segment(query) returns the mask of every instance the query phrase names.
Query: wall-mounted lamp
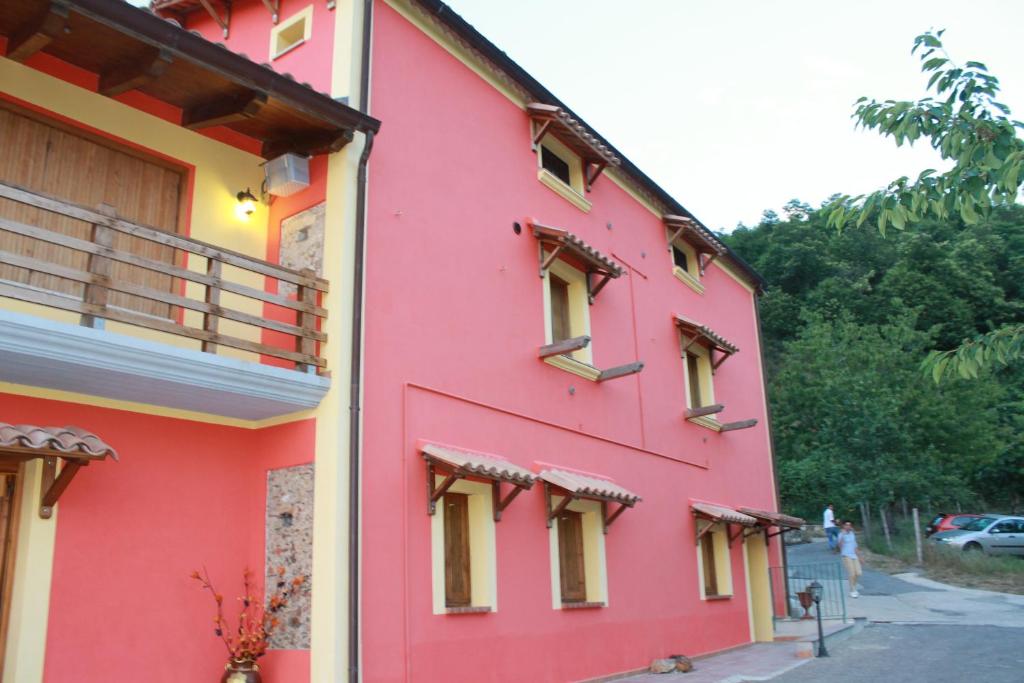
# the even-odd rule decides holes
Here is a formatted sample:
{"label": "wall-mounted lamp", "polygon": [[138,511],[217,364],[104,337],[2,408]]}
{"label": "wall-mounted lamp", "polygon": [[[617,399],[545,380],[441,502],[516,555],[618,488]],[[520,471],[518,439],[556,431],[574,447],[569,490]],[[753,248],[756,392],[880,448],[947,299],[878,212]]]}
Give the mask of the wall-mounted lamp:
{"label": "wall-mounted lamp", "polygon": [[236,213],[239,218],[243,220],[248,220],[255,211],[257,199],[251,192],[249,188],[244,191],[238,192],[236,196],[238,203],[236,206]]}

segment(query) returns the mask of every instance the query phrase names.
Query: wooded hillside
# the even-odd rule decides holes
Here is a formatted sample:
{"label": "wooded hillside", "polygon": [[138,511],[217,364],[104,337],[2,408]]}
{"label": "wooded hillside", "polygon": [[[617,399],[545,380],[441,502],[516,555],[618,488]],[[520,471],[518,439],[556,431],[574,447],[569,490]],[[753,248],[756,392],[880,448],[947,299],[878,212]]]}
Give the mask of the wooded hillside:
{"label": "wooded hillside", "polygon": [[868,227],[840,232],[826,227],[824,213],[793,200],[781,218],[768,211],[759,226],[740,228],[722,238],[769,281],[761,310],[779,480],[784,510],[816,520],[826,502],[834,502],[839,517],[852,516],[858,503],[902,505],[903,500],[926,511],[1019,510],[1024,499],[1024,365],[992,366],[975,379],[947,381],[937,386],[919,367],[928,350],[953,348],[966,338],[1008,322],[1024,322],[1024,207],[999,210],[985,223],[967,229],[958,221],[924,221],[905,232],[890,231],[886,238]]}

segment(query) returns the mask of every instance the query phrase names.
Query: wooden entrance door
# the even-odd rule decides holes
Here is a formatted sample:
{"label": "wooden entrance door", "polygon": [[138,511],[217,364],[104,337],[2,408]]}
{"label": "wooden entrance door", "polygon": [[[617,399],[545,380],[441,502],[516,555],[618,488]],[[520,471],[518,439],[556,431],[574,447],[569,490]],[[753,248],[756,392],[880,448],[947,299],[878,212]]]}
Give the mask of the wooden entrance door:
{"label": "wooden entrance door", "polygon": [[445,587],[446,607],[466,607],[471,605],[472,597],[468,494],[446,493],[443,498],[444,511],[445,574],[446,580]]}
{"label": "wooden entrance door", "polygon": [[3,673],[3,665],[8,630],[10,607],[12,594],[17,528],[17,522],[19,515],[21,492],[21,478],[18,474],[22,471],[16,463],[0,461],[0,678]]}
{"label": "wooden entrance door", "polygon": [[[91,135],[0,103],[0,182],[92,208],[110,207],[118,217],[172,233],[179,231],[184,171],[161,160],[147,158]],[[88,255],[68,248],[0,230],[0,250],[86,271]],[[80,239],[89,240],[91,228],[88,223],[0,198],[0,217],[43,228]],[[0,279],[81,298],[85,287],[81,283],[0,263]],[[169,292],[175,285],[172,277],[114,261],[110,277]],[[175,249],[116,232],[112,247],[166,263],[174,263]],[[162,317],[172,316],[170,305],[118,292],[110,291],[108,304]]]}
{"label": "wooden entrance door", "polygon": [[559,514],[558,522],[559,558],[560,563],[561,595],[562,602],[586,602],[586,591],[585,566],[583,535],[582,514],[574,511],[565,510]]}

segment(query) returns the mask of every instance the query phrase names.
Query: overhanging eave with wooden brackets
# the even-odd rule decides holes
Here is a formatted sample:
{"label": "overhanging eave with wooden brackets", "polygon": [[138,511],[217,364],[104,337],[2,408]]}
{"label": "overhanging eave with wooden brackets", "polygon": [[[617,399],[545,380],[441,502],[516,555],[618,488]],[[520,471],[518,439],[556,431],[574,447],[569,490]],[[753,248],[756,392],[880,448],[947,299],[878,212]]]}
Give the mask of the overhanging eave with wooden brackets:
{"label": "overhanging eave with wooden brackets", "polygon": [[[155,0],[151,12],[130,3],[107,0],[6,0],[0,13],[0,35],[6,39],[6,58],[22,62],[37,54],[45,54],[98,77],[98,92],[108,97],[135,91],[183,111],[183,125],[193,129],[220,125],[261,146],[263,153],[278,155],[285,150],[307,155],[338,151],[355,132],[376,133],[381,122],[307,85],[251,60],[182,27],[184,15],[192,11],[205,11],[227,32],[232,4],[229,0]],[[263,5],[273,13],[280,0],[263,0]]]}
{"label": "overhanging eave with wooden brackets", "polygon": [[705,273],[707,266],[716,259],[726,253],[726,249],[710,232],[694,219],[688,216],[670,215],[664,215],[663,220],[670,233],[667,248],[670,252],[674,243],[681,238],[695,248],[698,253],[698,263],[701,275]]}
{"label": "overhanging eave with wooden brackets", "polygon": [[535,150],[546,135],[551,134],[574,152],[582,160],[585,183],[587,191],[591,190],[593,184],[605,169],[621,165],[621,161],[613,151],[596,137],[587,131],[585,127],[560,107],[535,102],[527,105],[527,112],[533,123],[533,132],[532,145]]}
{"label": "overhanging eave with wooden brackets", "polygon": [[588,301],[592,305],[597,296],[610,280],[620,277],[624,271],[612,259],[602,254],[578,237],[564,229],[541,224],[531,219],[527,219],[527,223],[531,228],[538,242],[539,252],[539,276],[543,278],[554,262],[560,258],[574,264],[578,264],[585,273]]}
{"label": "overhanging eave with wooden brackets", "polygon": [[681,315],[675,315],[675,323],[681,334],[681,355],[685,356],[687,352],[693,345],[698,344],[705,346],[708,350],[711,363],[711,370],[713,375],[727,359],[740,350],[733,344],[703,324]]}
{"label": "overhanging eave with wooden brackets", "polygon": [[[93,434],[75,427],[40,427],[29,425],[14,425],[0,422],[0,460],[23,462],[35,459],[43,459],[43,470],[41,480],[39,516],[44,519],[51,518],[56,504],[79,470],[94,461],[103,461],[108,455],[116,461],[118,457],[116,451]],[[58,461],[62,461],[62,465],[58,468]]]}
{"label": "overhanging eave with wooden brackets", "polygon": [[[727,539],[729,546],[745,529],[755,527],[758,521],[753,517],[722,505],[698,502],[692,502],[691,509],[696,521],[707,521],[703,529],[697,523],[695,543],[699,545],[701,538],[709,532],[715,524],[722,523],[726,526]],[[734,533],[729,530],[733,526],[737,526],[738,530]]]}
{"label": "overhanging eave with wooden brackets", "polygon": [[[621,487],[610,481],[568,471],[549,469],[541,472],[538,476],[544,483],[548,528],[552,527],[555,519],[575,500],[586,499],[601,501],[603,531],[606,535],[612,524],[627,508],[631,508],[642,499],[637,495]],[[561,499],[556,506],[553,502],[553,495],[562,495]],[[616,508],[609,515],[609,504],[617,504]]]}
{"label": "overhanging eave with wooden brackets", "polygon": [[[501,459],[484,454],[432,443],[421,443],[420,450],[426,461],[427,476],[428,514],[435,515],[437,502],[460,479],[477,479],[490,481],[492,488],[492,505],[494,522],[500,521],[504,511],[521,492],[531,489],[537,477],[532,472]],[[512,485],[506,494],[502,492],[502,483]],[[439,476],[445,477],[441,482],[436,482]]]}

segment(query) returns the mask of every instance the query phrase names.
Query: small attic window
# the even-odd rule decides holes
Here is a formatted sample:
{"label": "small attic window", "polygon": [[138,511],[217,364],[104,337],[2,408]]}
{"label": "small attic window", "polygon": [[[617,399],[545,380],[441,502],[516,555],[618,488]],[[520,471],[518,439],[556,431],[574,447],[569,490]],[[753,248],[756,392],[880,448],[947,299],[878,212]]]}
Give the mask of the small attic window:
{"label": "small attic window", "polygon": [[572,185],[572,183],[569,164],[545,145],[541,145],[541,166],[567,185]]}
{"label": "small attic window", "polygon": [[312,4],[291,17],[283,21],[271,31],[271,39],[270,52],[271,58],[275,59],[301,45],[310,38],[312,25]]}

